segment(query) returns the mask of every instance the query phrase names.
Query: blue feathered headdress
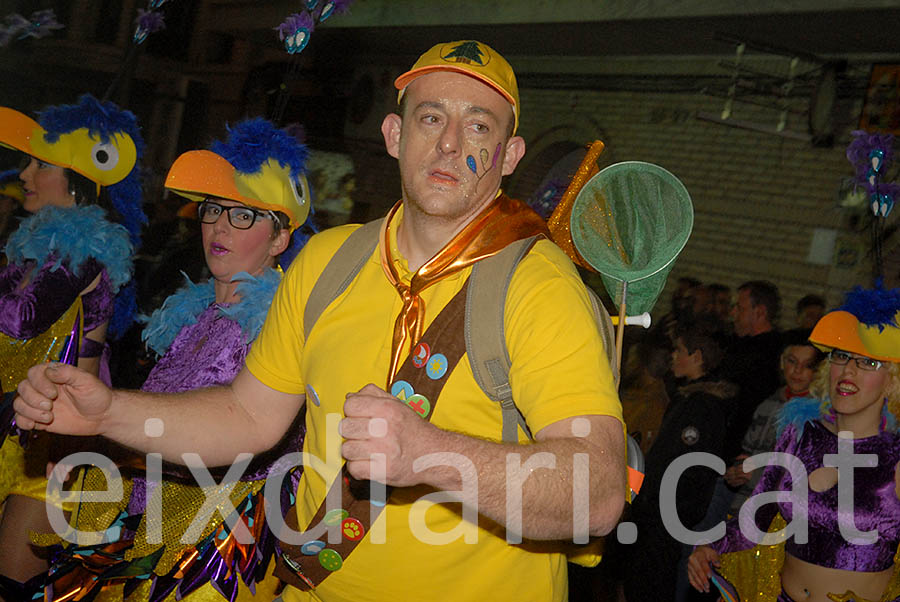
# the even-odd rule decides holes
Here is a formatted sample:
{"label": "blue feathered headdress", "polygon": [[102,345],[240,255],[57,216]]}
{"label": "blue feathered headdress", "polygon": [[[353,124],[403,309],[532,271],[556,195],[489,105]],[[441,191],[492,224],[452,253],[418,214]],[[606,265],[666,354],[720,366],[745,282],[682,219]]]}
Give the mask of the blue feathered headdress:
{"label": "blue feathered headdress", "polygon": [[209,150],[224,158],[239,172],[246,174],[254,174],[260,172],[264,164],[274,158],[283,167],[289,168],[291,177],[297,179],[305,174],[305,164],[308,154],[308,149],[285,131],[277,128],[270,122],[261,118],[251,118],[228,128],[229,135],[226,141],[214,141]]}
{"label": "blue feathered headdress", "polygon": [[865,289],[860,286],[856,286],[846,294],[844,303],[836,309],[850,312],[862,323],[868,326],[877,326],[881,332],[886,326],[898,328],[897,314],[900,309],[900,289],[884,289],[880,284],[872,289]]}
{"label": "blue feathered headdress", "polygon": [[38,122],[47,132],[43,139],[50,144],[57,142],[61,136],[83,128],[87,129],[90,135],[98,138],[105,143],[109,142],[114,134],[124,134],[131,138],[138,156],[133,167],[125,178],[114,184],[107,186],[106,190],[114,207],[121,217],[121,222],[129,232],[132,244],[139,247],[141,227],[148,221],[142,209],[142,192],[139,162],[144,152],[144,142],[140,132],[136,117],[129,111],[123,110],[113,103],[100,101],[88,94],[80,96],[78,104],[51,106],[40,112]]}

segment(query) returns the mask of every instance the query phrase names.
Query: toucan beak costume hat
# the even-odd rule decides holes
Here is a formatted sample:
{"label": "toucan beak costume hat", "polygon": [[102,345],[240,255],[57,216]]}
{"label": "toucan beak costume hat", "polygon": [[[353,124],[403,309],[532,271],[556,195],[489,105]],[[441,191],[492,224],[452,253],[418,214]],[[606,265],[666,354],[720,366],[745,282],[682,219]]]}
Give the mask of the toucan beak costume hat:
{"label": "toucan beak costume hat", "polygon": [[228,139],[224,142],[217,141],[207,150],[189,151],[178,157],[170,169],[165,182],[165,187],[195,202],[200,202],[210,197],[232,200],[259,209],[283,212],[289,217],[292,231],[304,223],[310,213],[310,194],[305,172],[305,164],[308,153],[306,147],[289,134],[263,119],[257,118],[241,122],[230,128]]}
{"label": "toucan beak costume hat", "polygon": [[856,287],[846,295],[845,304],[822,317],[813,330],[809,340],[818,348],[827,352],[833,349],[839,349],[882,361],[900,363],[900,289],[885,290],[879,287],[868,289]]}
{"label": "toucan beak costume hat", "polygon": [[519,96],[516,78],[512,68],[505,58],[486,44],[473,40],[464,40],[438,44],[420,56],[411,69],[398,77],[393,84],[399,90],[398,103],[402,97],[406,88],[414,79],[426,74],[441,71],[458,72],[478,79],[498,92],[511,104],[514,117],[513,134],[517,130],[519,119]]}
{"label": "toucan beak costume hat", "polygon": [[133,244],[138,245],[141,225],[147,221],[141,207],[142,201],[138,163],[143,151],[143,143],[135,116],[110,102],[102,102],[90,95],[83,95],[76,104],[49,107],[40,112],[38,122],[17,110],[0,106],[0,144],[21,151],[42,161],[73,170],[107,190],[113,205],[122,217],[122,223],[129,231]]}

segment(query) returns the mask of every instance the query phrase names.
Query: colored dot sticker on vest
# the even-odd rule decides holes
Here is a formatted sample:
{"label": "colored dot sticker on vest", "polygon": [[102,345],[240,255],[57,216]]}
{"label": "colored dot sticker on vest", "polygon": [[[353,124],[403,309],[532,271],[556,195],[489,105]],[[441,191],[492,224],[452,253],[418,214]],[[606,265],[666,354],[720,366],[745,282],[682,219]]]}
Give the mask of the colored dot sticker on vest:
{"label": "colored dot sticker on vest", "polygon": [[316,556],[324,549],[326,545],[323,541],[319,540],[314,540],[301,545],[301,553],[308,556]]}
{"label": "colored dot sticker on vest", "polygon": [[438,353],[431,356],[430,360],[427,362],[426,371],[427,376],[433,380],[437,380],[441,378],[446,374],[448,367],[448,361],[445,355]]}
{"label": "colored dot sticker on vest", "polygon": [[421,341],[414,349],[412,355],[412,362],[415,367],[420,368],[424,366],[430,357],[431,351],[429,345]]}
{"label": "colored dot sticker on vest", "polygon": [[335,571],[341,568],[342,564],[343,564],[341,556],[333,549],[326,548],[320,551],[318,555],[318,560],[322,567],[330,571]]}
{"label": "colored dot sticker on vest", "polygon": [[390,393],[402,401],[405,401],[415,394],[414,390],[411,384],[404,380],[396,380],[391,387]]}
{"label": "colored dot sticker on vest", "polygon": [[430,410],[430,403],[428,399],[419,394],[415,394],[406,400],[406,404],[422,417],[426,417]]}
{"label": "colored dot sticker on vest", "polygon": [[352,541],[357,541],[363,538],[365,531],[364,527],[358,519],[354,518],[345,518],[341,524],[341,530],[344,537]]}
{"label": "colored dot sticker on vest", "polygon": [[337,525],[341,523],[341,521],[349,516],[349,512],[344,509],[334,509],[327,512],[323,517],[323,521],[326,525],[331,526]]}
{"label": "colored dot sticker on vest", "polygon": [[311,401],[316,407],[320,406],[320,401],[316,392],[311,385],[307,384],[306,387],[307,399]]}

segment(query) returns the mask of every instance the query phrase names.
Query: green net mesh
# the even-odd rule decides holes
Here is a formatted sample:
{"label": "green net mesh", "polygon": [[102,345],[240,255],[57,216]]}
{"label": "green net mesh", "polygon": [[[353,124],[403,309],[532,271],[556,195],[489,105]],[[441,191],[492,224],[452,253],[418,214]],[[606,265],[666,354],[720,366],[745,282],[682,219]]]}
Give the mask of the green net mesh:
{"label": "green net mesh", "polygon": [[574,245],[583,258],[600,273],[607,291],[617,304],[621,304],[622,281],[627,282],[626,306],[629,316],[650,311],[662,290],[675,259],[689,238],[693,223],[693,210],[690,197],[684,186],[673,174],[654,164],[633,161],[614,164],[604,169],[591,178],[577,195],[573,206],[570,226]]}

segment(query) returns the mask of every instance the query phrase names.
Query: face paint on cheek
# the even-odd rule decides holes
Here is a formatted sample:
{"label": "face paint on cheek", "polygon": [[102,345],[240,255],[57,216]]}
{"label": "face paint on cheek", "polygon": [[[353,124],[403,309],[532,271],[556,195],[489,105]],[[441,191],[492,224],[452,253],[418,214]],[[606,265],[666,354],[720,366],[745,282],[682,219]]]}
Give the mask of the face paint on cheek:
{"label": "face paint on cheek", "polygon": [[502,144],[498,143],[495,150],[492,161],[491,166],[491,168],[494,168],[500,155],[500,152],[502,148]]}
{"label": "face paint on cheek", "polygon": [[473,173],[477,175],[477,167],[476,162],[473,156],[469,155],[468,154],[466,161],[468,167]]}

